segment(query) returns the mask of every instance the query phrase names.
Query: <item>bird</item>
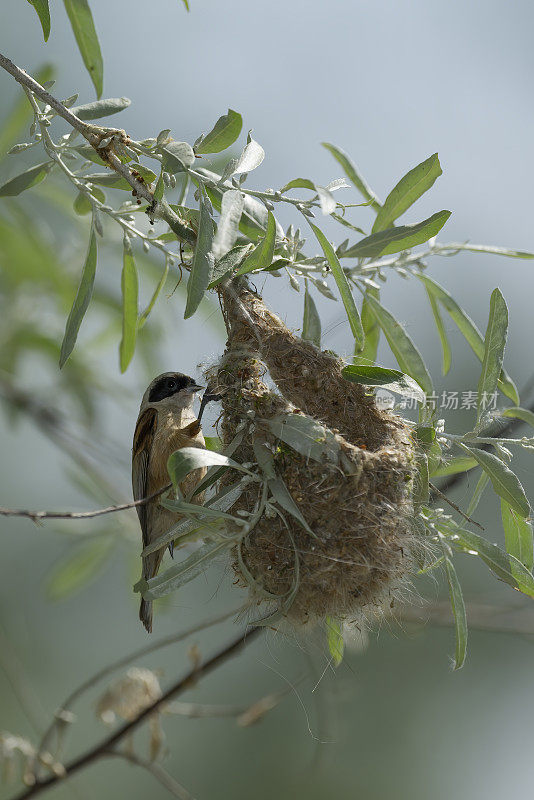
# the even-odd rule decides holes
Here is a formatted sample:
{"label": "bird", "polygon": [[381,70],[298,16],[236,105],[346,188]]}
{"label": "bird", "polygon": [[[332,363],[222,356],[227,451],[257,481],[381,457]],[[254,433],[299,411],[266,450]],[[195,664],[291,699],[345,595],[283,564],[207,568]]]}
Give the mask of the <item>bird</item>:
{"label": "bird", "polygon": [[[202,433],[200,419],[195,414],[193,408],[195,394],[204,388],[196,383],[194,379],[179,372],[166,372],[153,379],[143,396],[133,438],[132,457],[132,483],[134,500],[139,500],[149,497],[169,484],[170,480],[167,470],[167,460],[172,453],[183,447],[197,447],[205,449],[205,441]],[[180,515],[164,508],[160,503],[160,496],[155,497],[145,503],[136,506],[142,534],[143,549],[170,530],[180,519]],[[142,558],[142,578],[146,580],[157,575],[164,553],[164,547]],[[183,495],[190,494],[206,474],[206,468],[192,471],[179,486]],[[152,632],[153,612],[153,602],[142,598],[140,606],[139,617],[148,633]],[[197,495],[192,502],[202,502],[202,495]],[[200,411],[209,399],[206,392]],[[173,555],[173,542],[168,548]]]}

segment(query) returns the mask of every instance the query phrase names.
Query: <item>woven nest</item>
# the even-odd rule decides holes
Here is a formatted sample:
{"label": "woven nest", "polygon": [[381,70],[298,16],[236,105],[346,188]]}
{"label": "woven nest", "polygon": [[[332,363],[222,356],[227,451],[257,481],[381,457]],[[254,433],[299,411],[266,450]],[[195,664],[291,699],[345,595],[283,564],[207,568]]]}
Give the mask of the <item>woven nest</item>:
{"label": "woven nest", "polygon": [[[282,480],[307,525],[276,503],[271,505],[234,551],[233,567],[240,585],[248,586],[254,600],[274,602],[293,624],[312,623],[327,616],[357,622],[381,612],[406,585],[418,543],[413,531],[413,508],[412,504],[414,453],[408,426],[400,417],[377,408],[373,398],[362,386],[348,382],[341,375],[342,361],[292,334],[255,293],[229,286],[220,293],[230,338],[224,356],[209,376],[223,396],[222,439],[227,446],[241,430],[243,437],[232,457],[241,463],[258,461],[258,452],[266,453],[277,478]],[[245,518],[259,508],[264,490],[260,482],[250,482],[231,510]],[[309,451],[280,433],[289,426],[319,433],[309,440]],[[236,479],[227,473],[224,479],[228,484]],[[269,374],[275,390],[266,383]]]}

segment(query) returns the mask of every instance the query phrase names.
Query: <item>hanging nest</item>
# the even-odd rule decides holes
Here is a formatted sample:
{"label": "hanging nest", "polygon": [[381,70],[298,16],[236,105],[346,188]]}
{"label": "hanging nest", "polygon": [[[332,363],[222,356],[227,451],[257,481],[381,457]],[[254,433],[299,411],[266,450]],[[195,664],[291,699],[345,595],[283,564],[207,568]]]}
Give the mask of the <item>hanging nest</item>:
{"label": "hanging nest", "polygon": [[[255,601],[272,601],[293,624],[311,623],[327,617],[359,622],[381,613],[406,586],[418,544],[413,525],[414,448],[407,424],[395,414],[377,409],[374,398],[360,385],[348,382],[341,376],[342,360],[293,335],[256,294],[234,283],[222,288],[220,295],[229,336],[225,353],[208,377],[222,395],[222,437],[224,445],[234,444],[233,458],[241,463],[258,462],[263,468],[266,482],[249,482],[231,512],[255,521],[234,550],[233,567],[240,585],[248,586]],[[229,484],[236,479],[227,472],[222,480]]]}

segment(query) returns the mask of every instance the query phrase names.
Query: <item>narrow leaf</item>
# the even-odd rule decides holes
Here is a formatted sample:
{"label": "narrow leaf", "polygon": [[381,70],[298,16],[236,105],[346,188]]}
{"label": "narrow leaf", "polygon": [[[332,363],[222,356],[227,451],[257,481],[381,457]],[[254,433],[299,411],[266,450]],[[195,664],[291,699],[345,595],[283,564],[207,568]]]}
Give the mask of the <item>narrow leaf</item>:
{"label": "narrow leaf", "polygon": [[461,456],[452,458],[443,463],[433,474],[434,477],[445,477],[456,474],[466,472],[479,465],[475,458],[467,456]]}
{"label": "narrow leaf", "polygon": [[179,588],[192,580],[202,573],[214,558],[219,556],[235,544],[231,539],[205,545],[197,550],[188,558],[183,561],[173,565],[162,573],[146,582],[146,589],[143,585],[142,595],[146,599],[151,600],[159,598]]}
{"label": "narrow leaf", "polygon": [[455,630],[456,644],[454,668],[455,670],[459,669],[464,665],[466,656],[468,634],[466,610],[461,586],[452,562],[448,557],[444,558],[448,583],[451,606],[455,622]]}
{"label": "narrow leaf", "polygon": [[227,114],[220,117],[211,131],[206,135],[195,149],[198,154],[217,153],[226,149],[236,141],[242,129],[242,118],[240,114],[230,109]]}
{"label": "narrow leaf", "polygon": [[275,247],[276,235],[276,222],[273,214],[269,210],[266,234],[253,251],[247,256],[242,265],[236,272],[237,275],[245,274],[257,269],[264,269],[270,266],[273,260]]}
{"label": "narrow leaf", "polygon": [[97,255],[97,247],[96,238],[93,226],[91,226],[89,244],[76,296],[68,318],[60,354],[59,365],[61,369],[75,346],[80,326],[88,307],[92,296],[96,271]]}
{"label": "narrow leaf", "polygon": [[43,34],[45,42],[48,41],[51,26],[48,0],[28,0],[29,3],[35,8],[42,26]]}
{"label": "narrow leaf", "polygon": [[408,172],[395,186],[386,199],[377,215],[371,233],[382,231],[392,226],[396,219],[400,216],[420,197],[431,187],[442,172],[437,152]]}
{"label": "narrow leaf", "polygon": [[482,471],[474,490],[473,494],[465,512],[468,517],[472,516],[478,507],[480,501],[487,485],[489,482],[489,477],[486,472]]}
{"label": "narrow leaf", "polygon": [[[445,289],[427,276],[418,273],[417,276],[444,307],[447,311],[479,360],[482,361],[484,356],[484,342],[480,332],[475,324]],[[498,384],[501,391],[517,405],[519,405],[519,397],[517,389],[514,383],[503,369]]]}
{"label": "narrow leaf", "polygon": [[476,448],[466,448],[469,452],[477,461],[489,477],[496,493],[503,499],[523,518],[528,517],[530,512],[529,503],[527,499],[523,488],[516,475],[495,455],[486,451]]}
{"label": "narrow leaf", "polygon": [[416,400],[421,403],[425,403],[425,394],[417,382],[410,377],[399,371],[378,366],[370,366],[359,364],[357,365],[348,365],[342,369],[343,377],[348,380],[357,383],[370,386],[378,386],[383,387],[391,391]]}
{"label": "narrow leaf", "polygon": [[48,161],[30,168],[24,172],[9,180],[0,187],[0,197],[11,196],[16,196],[28,189],[42,182],[54,166],[56,162]]}
{"label": "narrow leaf", "polygon": [[374,314],[402,371],[416,380],[426,394],[431,395],[433,390],[432,381],[421,355],[408,335],[400,324],[373,296],[369,294],[368,299],[370,309]]}
{"label": "narrow leaf", "polygon": [[166,258],[164,270],[151,298],[147,306],[140,316],[138,323],[138,330],[144,325],[156,302],[166,282],[169,270],[169,262]]}
{"label": "narrow leaf", "polygon": [[[531,572],[534,564],[533,534],[530,522],[517,514],[505,500],[501,499],[501,510],[502,522],[505,535],[505,543],[507,552],[518,560]],[[514,564],[511,563],[512,572],[514,572]]]}
{"label": "narrow leaf", "polygon": [[321,321],[314,301],[309,291],[308,284],[306,280],[304,299],[304,308],[302,334],[304,340],[310,341],[318,347],[320,347],[321,337]]}
{"label": "narrow leaf", "polygon": [[372,234],[346,250],[342,257],[353,258],[376,257],[403,251],[425,242],[437,234],[449,219],[451,212],[447,210],[443,210],[434,214],[421,222],[409,225],[394,227]]}
{"label": "narrow leaf", "polygon": [[120,112],[131,105],[131,100],[125,97],[118,98],[109,98],[73,107],[70,109],[78,118],[86,121],[96,119],[107,117]]}
{"label": "narrow leaf", "polygon": [[302,178],[294,179],[285,185],[279,190],[282,194],[292,189],[297,188],[304,188],[316,191],[315,184],[311,180]]}
{"label": "narrow leaf", "polygon": [[209,284],[214,263],[213,255],[211,251],[213,238],[213,226],[207,202],[201,192],[199,226],[195,250],[187,285],[187,297],[184,319],[191,317],[197,309]]}
{"label": "narrow leaf", "polygon": [[452,354],[445,327],[438,304],[434,295],[425,286],[427,294],[442,347],[442,374],[445,375],[449,372],[452,359]]}
{"label": "narrow leaf", "polygon": [[255,140],[251,139],[244,148],[233,171],[233,174],[248,173],[256,168],[263,162],[265,155],[263,148]]}
{"label": "narrow leaf", "polygon": [[121,372],[125,372],[135,352],[138,315],[138,274],[129,240],[125,237],[124,242],[123,265],[121,278],[122,300],[122,337],[119,350],[120,354],[120,366]]}
{"label": "narrow leaf", "polygon": [[380,203],[376,195],[359,173],[355,166],[344,151],[334,145],[324,142],[323,146],[330,152],[340,165],[348,178],[363,196],[370,204],[375,211],[379,211],[380,207]]}
{"label": "narrow leaf", "polygon": [[109,563],[109,558],[112,541],[110,536],[99,536],[74,546],[52,569],[46,581],[48,597],[55,601],[63,600],[82,590],[96,579],[101,570]]}
{"label": "narrow leaf", "polygon": [[368,295],[372,295],[375,299],[380,300],[380,290],[368,286],[365,293],[362,304],[361,319],[365,337],[363,348],[356,344],[354,354],[354,363],[368,365],[373,364],[376,360],[381,330],[375,315],[369,308],[369,304]]}
{"label": "narrow leaf", "polygon": [[283,441],[306,458],[310,458],[320,462],[325,459],[333,463],[338,461],[340,447],[334,435],[318,422],[305,415],[295,414],[280,414],[267,421],[268,426],[274,435]]}
{"label": "narrow leaf", "polygon": [[329,652],[336,667],[340,665],[343,659],[344,651],[343,626],[341,621],[332,617],[328,616],[325,621],[327,629],[327,640]]}
{"label": "narrow leaf", "polygon": [[491,294],[489,318],[484,343],[484,354],[482,364],[482,369],[478,385],[477,419],[481,417],[488,405],[488,400],[496,391],[499,377],[501,373],[508,328],[508,311],[506,303],[499,289],[497,287]]}
{"label": "narrow leaf", "polygon": [[498,578],[530,597],[534,597],[534,578],[528,569],[512,555],[504,552],[499,546],[468,530],[455,527],[453,530],[446,530],[450,537],[451,544],[459,549],[479,556],[490,568]]}
{"label": "narrow leaf", "polygon": [[505,417],[519,419],[533,427],[534,427],[534,413],[528,409],[520,407],[511,407],[502,412],[502,416]]}
{"label": "narrow leaf", "polygon": [[77,42],[80,53],[94,85],[98,99],[101,95],[103,86],[103,62],[99,43],[91,11],[87,0],[64,0],[64,4]]}
{"label": "narrow leaf", "polygon": [[246,245],[237,245],[227,252],[220,260],[215,263],[212,274],[210,283],[208,288],[213,288],[221,283],[225,278],[230,276],[236,269],[242,265],[247,255],[250,253],[252,247],[251,243]]}
{"label": "narrow leaf", "polygon": [[230,467],[251,474],[249,470],[225,455],[214,451],[193,447],[184,447],[172,453],[167,462],[167,469],[172,482],[175,487],[179,485],[186,476],[193,470],[216,465]]}
{"label": "narrow leaf", "polygon": [[358,346],[362,347],[364,343],[364,333],[361,321],[346,275],[332,246],[321,230],[310,222],[310,225],[319,243],[328,262],[337,285],[345,308],[353,336]]}
{"label": "narrow leaf", "polygon": [[229,251],[234,245],[239,232],[239,224],[244,206],[244,195],[238,190],[233,189],[225,192],[222,198],[220,217],[216,233],[213,240],[212,251],[215,259],[219,259]]}
{"label": "narrow leaf", "polygon": [[278,477],[267,479],[268,487],[277,503],[285,510],[292,515],[309,534],[317,538],[313,531],[310,527],[291,495],[283,479]]}

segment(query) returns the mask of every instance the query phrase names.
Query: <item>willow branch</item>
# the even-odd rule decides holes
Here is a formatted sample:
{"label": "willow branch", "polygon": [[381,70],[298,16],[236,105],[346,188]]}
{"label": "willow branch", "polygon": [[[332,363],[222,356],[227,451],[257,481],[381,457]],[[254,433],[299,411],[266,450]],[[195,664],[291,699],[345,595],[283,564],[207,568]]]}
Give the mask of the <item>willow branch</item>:
{"label": "willow branch", "polygon": [[[219,650],[210,658],[197,664],[178,680],[164,693],[149,706],[142,710],[135,719],[128,721],[111,734],[73,760],[64,765],[65,769],[65,776],[61,778],[63,782],[80,770],[108,754],[120,742],[169,701],[194,686],[199,680],[236,655],[263,632],[263,627],[257,627],[243,631],[235,638]],[[30,787],[11,800],[26,800],[39,794],[57,783],[60,779],[55,775],[51,775],[44,779],[39,779]]]}
{"label": "willow branch", "polygon": [[141,506],[159,496],[172,487],[170,483],[150,495],[138,500],[85,512],[55,511],[41,511],[18,509],[13,509],[0,507],[0,515],[11,517],[26,517],[36,522],[45,519],[63,519],[74,520],[92,518]]}
{"label": "willow branch", "polygon": [[[0,66],[11,75],[22,86],[29,90],[42,101],[48,105],[73,128],[80,132],[85,139],[102,158],[103,150],[99,147],[103,139],[113,132],[122,133],[117,129],[111,129],[89,124],[80,119],[71,111],[53,96],[39,83],[0,52]],[[148,187],[135,176],[127,165],[123,164],[111,148],[105,148],[105,158],[107,165],[124,178],[132,188],[137,196],[143,198],[149,203],[150,213],[172,225],[173,231],[184,240],[192,244],[196,241],[196,235],[191,229],[184,225],[180,218],[165,201],[157,201]]]}

